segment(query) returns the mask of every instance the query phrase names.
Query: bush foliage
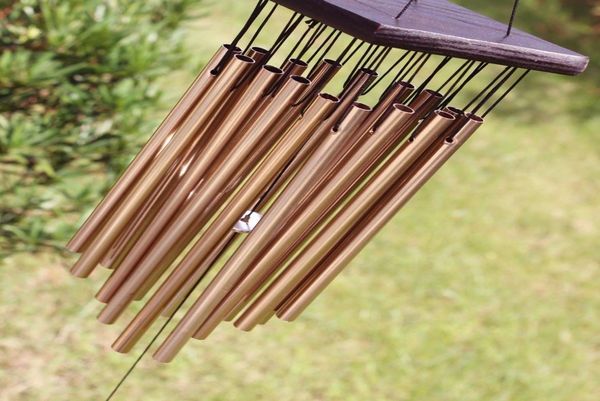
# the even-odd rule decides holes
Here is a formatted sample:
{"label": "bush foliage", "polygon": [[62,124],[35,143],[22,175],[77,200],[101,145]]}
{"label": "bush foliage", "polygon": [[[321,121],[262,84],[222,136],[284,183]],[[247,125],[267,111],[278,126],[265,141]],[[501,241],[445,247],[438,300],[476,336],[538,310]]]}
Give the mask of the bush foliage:
{"label": "bush foliage", "polygon": [[73,230],[74,217],[98,199],[112,177],[125,166],[131,149],[149,134],[148,115],[156,106],[159,94],[156,85],[156,79],[178,65],[183,60],[182,37],[177,31],[191,5],[191,0],[157,0],[137,1],[115,0],[32,0],[0,1],[0,254],[62,244]]}

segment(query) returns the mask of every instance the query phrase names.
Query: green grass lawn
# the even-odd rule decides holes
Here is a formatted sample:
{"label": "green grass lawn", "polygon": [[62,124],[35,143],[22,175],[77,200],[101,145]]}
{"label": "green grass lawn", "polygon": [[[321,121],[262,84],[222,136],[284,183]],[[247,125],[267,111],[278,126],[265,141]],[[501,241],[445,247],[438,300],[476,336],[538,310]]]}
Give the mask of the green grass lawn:
{"label": "green grass lawn", "polygon": [[[330,400],[559,401],[597,401],[600,394],[600,117],[563,109],[577,97],[578,79],[534,75],[486,124],[462,151],[422,190],[297,322],[287,323],[276,320],[247,334],[226,324],[205,342],[190,342],[171,365],[159,365],[147,356],[113,400],[178,401]],[[101,306],[92,298],[108,271],[100,270],[89,280],[75,279],[64,271],[72,260],[56,255],[18,255],[6,260],[0,271],[0,401],[102,401],[143,348],[123,357],[109,348],[132,312],[114,326],[103,326],[94,319]],[[193,54],[189,70],[209,57],[214,48],[233,33],[246,12],[229,0],[212,5],[210,17],[191,23],[187,32]],[[174,100],[193,75],[185,70],[164,78],[168,99]]]}

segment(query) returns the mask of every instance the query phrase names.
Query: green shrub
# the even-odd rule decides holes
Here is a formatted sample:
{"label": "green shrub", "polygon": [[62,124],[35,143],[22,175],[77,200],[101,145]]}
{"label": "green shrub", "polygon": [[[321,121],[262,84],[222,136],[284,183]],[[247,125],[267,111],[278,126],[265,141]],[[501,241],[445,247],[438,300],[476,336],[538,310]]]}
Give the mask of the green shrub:
{"label": "green shrub", "polygon": [[153,128],[147,124],[149,112],[156,109],[159,93],[156,87],[156,79],[178,65],[183,59],[182,39],[177,30],[192,4],[191,0],[30,0],[0,1],[0,255],[15,251],[36,250],[41,247],[62,245],[73,230],[78,215],[97,200],[128,161],[133,149],[137,147]]}

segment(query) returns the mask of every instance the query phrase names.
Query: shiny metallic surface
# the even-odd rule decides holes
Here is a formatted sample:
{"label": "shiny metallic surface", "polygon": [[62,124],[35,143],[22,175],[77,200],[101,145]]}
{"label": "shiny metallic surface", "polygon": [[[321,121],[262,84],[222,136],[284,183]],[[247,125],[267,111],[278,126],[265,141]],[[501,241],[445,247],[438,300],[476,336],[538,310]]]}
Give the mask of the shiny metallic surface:
{"label": "shiny metallic surface", "polygon": [[361,217],[392,185],[429,147],[432,143],[452,125],[454,118],[450,114],[443,112],[438,112],[428,122],[414,139],[409,139],[407,146],[400,148],[370,180],[352,200],[347,204],[343,208],[327,226],[319,232],[286,269],[261,295],[244,313],[234,324],[239,328],[245,330],[250,330],[281,303],[286,297],[304,278],[317,264],[323,257],[327,255]]}
{"label": "shiny metallic surface", "polygon": [[[232,46],[224,44],[215,54],[203,70],[177,103],[145,145],[101,202],[87,219],[67,245],[67,249],[73,252],[82,252],[86,249],[90,242],[99,232],[118,206],[125,201],[130,191],[150,167],[153,161],[161,149],[201,99],[215,80],[215,76],[211,74],[211,71]],[[234,54],[242,51],[238,48],[233,48]]]}
{"label": "shiny metallic surface", "polygon": [[364,247],[379,231],[444,164],[474,133],[482,125],[483,120],[477,116],[469,115],[467,120],[457,133],[436,145],[434,151],[427,158],[403,175],[386,194],[355,226],[351,235],[346,236],[344,240],[337,245],[338,249],[323,260],[313,272],[308,280],[301,284],[287,300],[277,310],[277,316],[284,320],[291,321],[297,318],[302,312]]}
{"label": "shiny metallic surface", "polygon": [[155,243],[130,279],[128,279],[102,311],[98,318],[104,322],[114,321],[131,301],[133,294],[143,283],[152,272],[154,267],[162,265],[162,258],[169,253],[170,249],[177,244],[187,244],[192,240],[194,235],[188,237],[189,227],[205,210],[233,176],[239,167],[260,141],[294,103],[302,91],[310,83],[306,79],[294,76],[287,81],[271,103],[249,126],[244,137],[232,152],[218,171],[203,185],[202,190],[195,195],[194,201],[187,204],[176,220],[172,222],[159,241]]}
{"label": "shiny metallic surface", "polygon": [[[231,139],[242,127],[253,113],[256,106],[261,101],[263,92],[282,74],[281,70],[267,66],[261,69],[253,81],[247,88],[221,124],[217,124],[215,131],[210,135],[211,139],[203,150],[202,156],[189,166],[176,187],[170,188],[168,199],[160,209],[160,213],[155,217],[125,258],[118,269],[106,282],[98,293],[97,298],[110,299],[133,270],[146,256],[153,245],[161,236],[168,226],[176,217],[190,193],[206,175],[210,168],[223,153],[229,154],[231,149],[226,149]],[[150,266],[148,263],[143,266]]]}
{"label": "shiny metallic surface", "polygon": [[146,304],[115,343],[115,349],[122,350],[130,349],[133,344],[158,316],[168,302],[181,288],[187,282],[195,282],[194,277],[200,277],[206,272],[198,269],[199,264],[206,268],[210,267],[202,263],[218,252],[228,238],[234,224],[261,194],[272,179],[316,127],[337,103],[337,99],[323,95],[316,100],[306,113],[274,148],[252,176],[208,227],[187,255]]}
{"label": "shiny metallic surface", "polygon": [[[328,207],[364,167],[364,163],[370,160],[373,154],[379,151],[379,147],[390,136],[394,134],[403,127],[412,116],[412,110],[408,113],[402,105],[395,109],[376,135],[356,152],[350,159],[344,169],[339,170],[332,180],[328,180],[324,188],[318,193],[318,199],[314,198],[304,207],[293,225],[289,226],[286,231],[278,232],[276,238],[270,238],[265,246],[255,246],[253,242],[249,249],[243,248],[243,252],[237,251],[222,270],[228,268],[234,271],[232,275],[222,282],[219,293],[230,291],[223,303],[214,311],[216,305],[206,302],[198,307],[197,316],[203,318],[203,314],[210,315],[200,330],[196,331],[195,338],[202,338],[209,334],[220,321],[227,316],[236,305],[246,296],[248,291],[264,281],[279,267],[276,262],[284,255],[289,252],[289,247],[320,215],[324,209]],[[249,268],[252,274],[247,274],[246,279],[239,283],[235,283]],[[295,205],[296,201],[284,198],[281,203]],[[263,223],[273,208],[268,211],[257,228],[264,227]],[[240,250],[253,235],[258,236],[260,231],[255,231],[240,248]],[[262,238],[254,241],[259,245]],[[301,199],[308,194],[303,193]],[[277,223],[281,224],[281,220],[277,219]],[[231,280],[232,276],[236,279]]]}

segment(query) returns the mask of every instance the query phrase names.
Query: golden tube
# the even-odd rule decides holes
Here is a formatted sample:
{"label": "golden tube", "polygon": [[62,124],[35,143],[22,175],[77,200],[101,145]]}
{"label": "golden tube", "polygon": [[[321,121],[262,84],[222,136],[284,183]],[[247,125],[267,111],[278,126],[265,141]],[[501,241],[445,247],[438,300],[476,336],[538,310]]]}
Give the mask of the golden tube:
{"label": "golden tube", "polygon": [[[227,286],[229,293],[216,311],[207,311],[212,314],[195,334],[194,338],[203,338],[212,331],[221,318],[229,314],[231,308],[238,304],[243,297],[248,296],[247,290],[259,286],[278,266],[277,261],[289,252],[289,248],[296,240],[330,204],[356,175],[364,170],[364,164],[371,161],[373,154],[380,152],[381,144],[389,142],[389,137],[393,136],[411,121],[413,111],[405,106],[398,106],[370,141],[366,142],[350,159],[344,169],[340,169],[334,177],[326,181],[325,188],[319,192],[318,199],[303,190],[297,199],[289,199],[283,193],[263,218],[260,224],[241,247],[245,252],[236,252],[226,266],[238,273],[237,280],[250,267],[252,272],[245,275],[248,279],[238,283],[225,282],[220,286]],[[273,209],[278,207],[288,213],[295,208],[297,204],[303,204],[302,209],[292,225],[284,231],[278,231],[282,219],[276,219],[272,227],[264,224]],[[307,163],[293,181],[309,182],[307,188],[314,188],[313,179],[301,177],[304,170],[316,171],[316,168]],[[251,249],[244,249],[252,235],[259,238],[249,244]],[[206,310],[215,306],[209,304],[198,315],[207,314]],[[313,202],[302,202],[309,197]],[[320,156],[316,153],[309,161]],[[327,146],[326,142],[321,146]],[[281,204],[286,205],[282,209]]]}
{"label": "golden tube", "polygon": [[114,213],[95,239],[94,243],[90,245],[71,269],[72,274],[79,277],[87,277],[93,270],[150,195],[160,183],[165,173],[173,163],[192,141],[197,130],[209,121],[213,113],[221,104],[226,97],[238,78],[247,70],[254,61],[246,56],[236,55],[226,66],[210,88],[210,93],[205,96],[203,101],[197,105],[180,128],[181,132],[175,136],[154,162],[151,170],[148,170],[143,180],[138,181],[131,190],[131,195],[123,205]]}
{"label": "golden tube", "polygon": [[301,76],[308,67],[307,63],[299,59],[292,58],[287,61],[283,68],[284,75],[291,76]]}
{"label": "golden tube", "polygon": [[[118,352],[127,352],[151,325],[155,320],[168,302],[181,288],[187,282],[193,282],[204,274],[209,266],[204,265],[203,261],[209,259],[228,237],[234,224],[249,209],[272,179],[309,135],[337,103],[337,99],[327,95],[322,95],[307,111],[304,117],[296,122],[294,126],[276,146],[258,168],[256,172],[245,184],[205,231],[190,251],[182,261],[154,294],[113,345]],[[202,271],[197,268],[201,264],[206,268]]]}
{"label": "golden tube", "polygon": [[83,252],[110,217],[119,204],[125,200],[130,190],[145,172],[168,138],[185,119],[207,91],[214,81],[215,76],[211,72],[230,48],[236,54],[242,52],[238,47],[233,48],[229,45],[223,45],[215,54],[164,120],[104,198],[94,210],[65,247],[72,252]]}
{"label": "golden tube", "polygon": [[[310,198],[315,190],[315,181],[320,182],[332,163],[345,148],[346,143],[345,138],[354,135],[359,128],[363,125],[371,110],[368,106],[360,103],[354,103],[345,116],[337,129],[331,129],[331,133],[288,185],[269,210],[261,220],[261,224],[254,229],[253,236],[253,244],[243,243],[246,248],[253,247],[260,249],[273,240],[286,225],[291,224],[290,217],[294,217],[294,212]],[[257,289],[253,288],[245,291],[244,299],[240,300],[237,304],[243,307],[245,301]],[[234,291],[250,272],[245,270],[230,292]],[[194,338],[203,339],[202,328],[194,334]],[[220,302],[223,303],[228,302],[228,295]],[[255,287],[260,286],[261,282],[256,282]],[[316,135],[322,135],[321,131]]]}
{"label": "golden tube", "polygon": [[401,147],[377,172],[353,199],[347,204],[343,208],[327,226],[319,232],[273,283],[263,292],[235,323],[238,328],[245,330],[250,330],[283,301],[290,291],[294,289],[325,255],[326,256],[361,217],[391,186],[432,144],[443,133],[450,127],[454,120],[453,116],[445,112],[436,112],[421,129],[417,136],[408,140],[407,146]]}
{"label": "golden tube", "polygon": [[252,114],[257,104],[261,101],[264,92],[283,72],[275,67],[264,66],[248,88],[243,94],[232,111],[222,125],[211,135],[211,139],[204,150],[202,157],[192,164],[176,188],[172,189],[165,204],[161,207],[160,212],[132,248],[119,267],[98,292],[97,296],[98,300],[109,300],[133,270],[149,251],[153,244],[157,240],[179,211],[189,194],[204,176],[214,162],[224,151],[227,155],[231,151],[226,148],[230,139],[242,126]]}
{"label": "golden tube", "polygon": [[119,289],[112,299],[101,312],[97,319],[103,322],[113,322],[131,301],[136,291],[152,273],[153,269],[163,263],[162,258],[168,254],[169,249],[177,244],[188,243],[194,238],[185,238],[189,227],[203,212],[211,203],[235,173],[239,167],[260,141],[286,112],[294,103],[301,92],[310,82],[306,79],[301,77],[293,76],[284,85],[269,107],[253,121],[246,134],[221,167],[205,184],[195,197],[193,202],[189,202],[178,218],[172,222],[161,238],[148,253],[131,276]]}
{"label": "golden tube", "polygon": [[[165,341],[156,353],[154,357],[161,361],[169,361],[195,332],[204,319],[221,300],[245,271],[232,268],[232,259],[241,260],[245,259],[251,255],[255,258],[253,242],[262,242],[261,231],[270,232],[269,228],[261,230],[261,227],[272,226],[277,227],[280,223],[279,216],[285,215],[289,206],[284,202],[277,202],[266,213],[257,227],[248,236],[236,251],[233,256],[210,283],[190,310],[175,329]],[[335,146],[320,146],[321,152],[316,152],[295,179],[296,185],[289,185],[280,199],[285,198],[291,201],[294,198],[300,198],[302,194],[301,190],[302,184],[307,182],[302,176],[310,177],[312,166],[318,167],[320,161],[330,153],[335,152]],[[360,125],[369,111],[357,106],[356,111],[350,114],[350,119],[346,119],[347,124],[352,127]],[[339,131],[329,136],[329,145],[335,145],[336,139],[340,138],[343,133],[343,123]],[[200,322],[195,315],[199,312],[205,316],[200,316]],[[206,303],[212,304],[207,308]],[[350,121],[352,118],[357,121]]]}
{"label": "golden tube", "polygon": [[[289,252],[290,247],[318,218],[356,178],[365,168],[365,163],[370,163],[374,154],[381,152],[381,144],[389,142],[388,137],[397,135],[412,119],[413,111],[405,106],[398,105],[389,116],[375,135],[355,152],[345,165],[330,179],[319,193],[318,198],[312,198],[312,202],[307,203],[295,219],[294,224],[288,227],[286,231],[278,232],[275,238],[269,239],[268,246],[258,246],[253,250],[254,256],[240,260],[237,253],[231,258],[227,265],[242,273],[251,268],[251,273],[246,273],[246,279],[239,283],[234,288],[228,287],[229,293],[216,310],[212,313],[195,333],[194,338],[205,338],[218,324],[221,320],[230,314],[232,309],[245,297],[249,296],[247,290],[257,287],[276,271],[279,266],[278,261]],[[260,255],[259,260],[253,260]]]}
{"label": "golden tube", "polygon": [[432,90],[426,89],[417,95],[409,104],[410,107],[414,109],[417,115],[417,121],[423,118],[428,115],[437,108],[443,99],[443,95],[439,93]]}
{"label": "golden tube", "polygon": [[301,313],[385,225],[472,135],[483,123],[482,119],[473,115],[468,115],[468,120],[454,137],[450,137],[438,146],[433,154],[416,168],[408,171],[393,187],[376,206],[359,221],[353,229],[353,235],[349,235],[337,246],[341,249],[332,253],[322,262],[311,276],[311,280],[300,287],[277,311],[277,316],[284,320],[291,321],[297,318]]}

